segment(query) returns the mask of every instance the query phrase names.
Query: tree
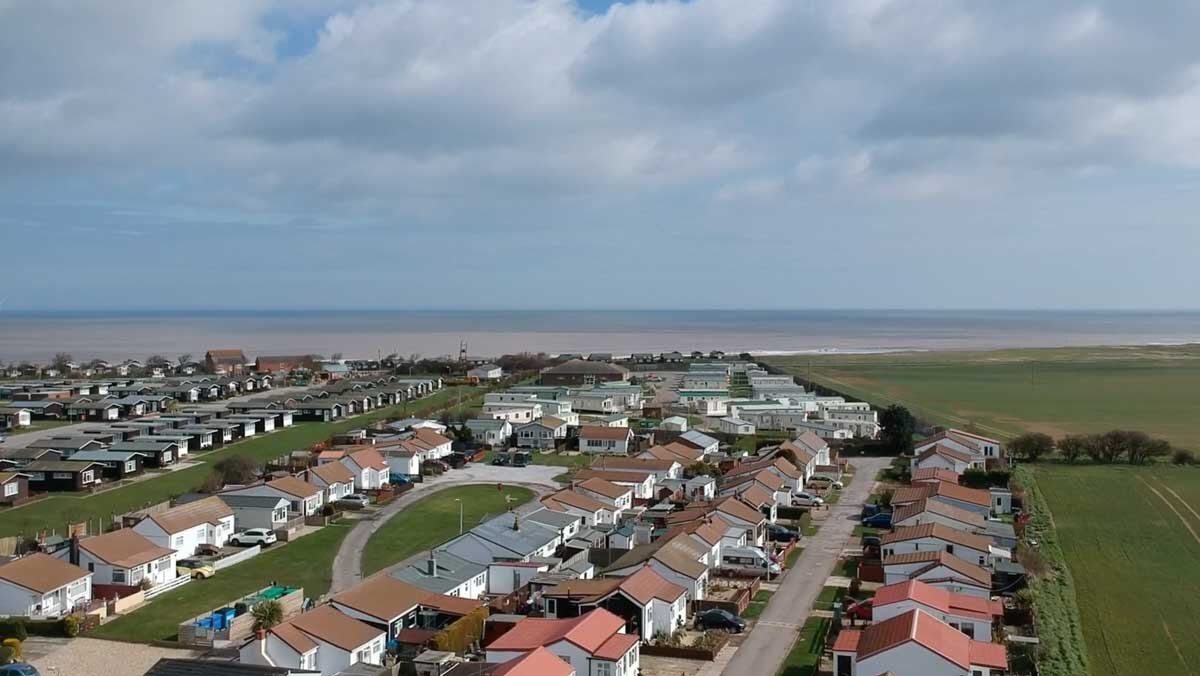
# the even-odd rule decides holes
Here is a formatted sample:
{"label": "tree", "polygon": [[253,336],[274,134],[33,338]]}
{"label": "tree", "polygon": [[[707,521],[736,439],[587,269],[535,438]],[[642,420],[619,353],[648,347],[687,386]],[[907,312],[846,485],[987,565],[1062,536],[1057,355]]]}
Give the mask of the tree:
{"label": "tree", "polygon": [[1057,442],[1057,446],[1060,452],[1068,462],[1073,462],[1086,453],[1087,442],[1083,435],[1069,435],[1062,438]]}
{"label": "tree", "polygon": [[251,457],[244,455],[233,455],[222,459],[213,465],[214,471],[220,478],[223,484],[249,484],[258,478],[260,469],[259,465]]}
{"label": "tree", "polygon": [[283,608],[280,602],[276,600],[267,600],[256,604],[251,609],[251,614],[254,619],[254,631],[268,630],[279,624],[283,621]]}
{"label": "tree", "polygon": [[1050,454],[1054,448],[1054,440],[1048,434],[1032,432],[1020,435],[1007,444],[1008,452],[1032,462],[1036,462],[1041,456]]}
{"label": "tree", "polygon": [[192,354],[188,353],[182,353],[177,358],[177,364],[181,367],[192,362]]}
{"label": "tree", "polygon": [[897,454],[905,454],[911,452],[913,445],[913,436],[916,431],[916,420],[906,407],[898,405],[890,405],[880,413],[880,424],[883,429],[881,437],[888,449]]}
{"label": "tree", "polygon": [[1195,463],[1196,459],[1193,451],[1186,449],[1175,449],[1175,450],[1172,456],[1172,462],[1177,465],[1190,465]]}
{"label": "tree", "polygon": [[218,492],[223,488],[224,484],[220,473],[212,469],[198,489],[198,492],[206,494],[213,494]]}
{"label": "tree", "polygon": [[171,362],[161,355],[155,354],[147,359],[146,364],[149,367],[160,367],[169,366]]}
{"label": "tree", "polygon": [[50,366],[61,374],[65,374],[70,372],[70,365],[73,360],[72,356],[68,353],[60,352],[54,355]]}

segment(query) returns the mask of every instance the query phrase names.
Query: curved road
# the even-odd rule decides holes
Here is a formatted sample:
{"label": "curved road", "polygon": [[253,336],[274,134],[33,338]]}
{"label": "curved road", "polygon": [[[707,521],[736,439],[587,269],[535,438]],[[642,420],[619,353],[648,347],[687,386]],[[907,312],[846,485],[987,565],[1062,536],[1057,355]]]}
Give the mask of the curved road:
{"label": "curved road", "polygon": [[332,580],[328,596],[347,590],[362,580],[362,554],[369,538],[391,518],[415,502],[436,492],[447,488],[470,485],[489,485],[497,483],[526,487],[541,495],[556,490],[561,486],[552,478],[565,471],[563,467],[535,465],[520,468],[486,465],[470,465],[465,468],[451,471],[436,478],[427,479],[368,518],[358,521],[349,534],[345,537],[333,562]]}

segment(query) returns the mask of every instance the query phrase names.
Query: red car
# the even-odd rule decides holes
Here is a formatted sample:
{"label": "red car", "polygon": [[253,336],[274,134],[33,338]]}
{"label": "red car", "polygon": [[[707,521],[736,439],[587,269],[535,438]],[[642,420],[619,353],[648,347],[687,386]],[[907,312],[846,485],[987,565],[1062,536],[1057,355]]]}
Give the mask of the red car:
{"label": "red car", "polygon": [[870,598],[850,603],[845,609],[844,616],[856,620],[871,621],[872,617],[873,599]]}

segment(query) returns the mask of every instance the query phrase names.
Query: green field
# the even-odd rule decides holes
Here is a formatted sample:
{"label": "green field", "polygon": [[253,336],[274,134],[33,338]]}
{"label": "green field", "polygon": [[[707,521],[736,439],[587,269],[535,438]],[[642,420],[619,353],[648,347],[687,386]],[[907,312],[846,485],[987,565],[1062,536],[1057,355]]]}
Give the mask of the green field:
{"label": "green field", "polygon": [[451,404],[481,398],[481,389],[466,386],[447,388],[418,401],[380,409],[357,417],[332,423],[300,423],[291,428],[237,443],[222,449],[198,456],[200,465],[137,482],[128,486],[88,496],[58,495],[22,507],[0,511],[0,536],[31,534],[42,528],[64,533],[67,524],[98,519],[108,520],[115,515],[138,509],[198,489],[210,471],[209,464],[232,455],[247,455],[259,461],[265,461],[328,439],[335,434],[380,420],[408,415],[430,415]]}
{"label": "green field", "polygon": [[1115,347],[1011,350],[980,352],[901,353],[874,355],[822,355],[810,357],[777,357],[767,360],[771,365],[849,395],[879,404],[901,403],[931,423],[975,429],[979,432],[1007,438],[1028,429],[1058,436],[1069,433],[1106,431],[1115,428],[1140,429],[1184,447],[1200,448],[1200,425],[1194,424],[1194,411],[1200,384],[1200,347]]}
{"label": "green field", "polygon": [[1053,514],[1054,525],[1072,577],[1087,650],[1090,676],[1123,676],[1129,674],[1200,674],[1200,578],[1195,575],[1200,558],[1200,469],[1164,466],[1146,467],[1040,465],[1035,470],[1036,481]]}
{"label": "green field", "polygon": [[283,546],[277,546],[254,558],[221,571],[212,579],[194,581],[178,589],[167,592],[135,611],[103,625],[88,633],[89,637],[110,638],[139,641],[174,640],[180,622],[234,601],[268,585],[274,580],[280,584],[304,588],[306,596],[314,599],[326,592],[331,582],[333,560],[342,541],[351,528],[347,525],[335,524]]}
{"label": "green field", "polygon": [[368,575],[442,543],[458,534],[459,518],[459,499],[463,504],[463,527],[468,530],[486,518],[502,514],[510,505],[515,507],[532,499],[535,493],[525,488],[516,486],[505,486],[501,492],[494,484],[448,488],[421,499],[397,514],[371,536],[363,552],[363,574]]}

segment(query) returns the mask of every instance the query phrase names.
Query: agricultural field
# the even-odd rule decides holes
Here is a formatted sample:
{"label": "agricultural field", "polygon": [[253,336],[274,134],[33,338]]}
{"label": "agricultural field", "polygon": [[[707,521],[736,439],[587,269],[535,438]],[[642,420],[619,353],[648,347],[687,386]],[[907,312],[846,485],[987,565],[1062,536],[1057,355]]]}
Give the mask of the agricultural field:
{"label": "agricultural field", "polygon": [[1033,474],[1051,512],[1056,533],[1074,583],[1075,597],[1084,636],[1090,676],[1123,676],[1129,674],[1200,674],[1200,579],[1195,574],[1200,556],[1200,468],[1165,466],[1144,467],[1040,464]]}
{"label": "agricultural field", "polygon": [[1106,431],[1115,428],[1140,429],[1184,447],[1200,449],[1200,427],[1193,422],[1196,394],[1200,389],[1200,346],[1035,349],[970,352],[902,353],[866,355],[827,355],[776,357],[766,360],[770,365],[844,393],[878,404],[902,403],[919,416],[933,423],[974,429],[979,432],[1007,438],[1028,429],[1058,436],[1069,433]]}

